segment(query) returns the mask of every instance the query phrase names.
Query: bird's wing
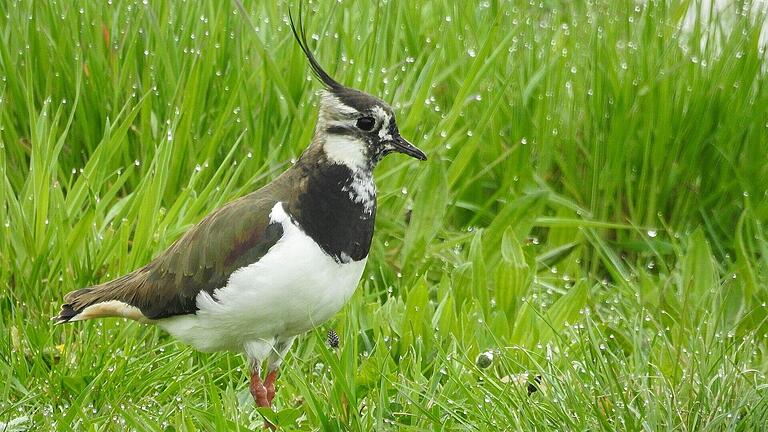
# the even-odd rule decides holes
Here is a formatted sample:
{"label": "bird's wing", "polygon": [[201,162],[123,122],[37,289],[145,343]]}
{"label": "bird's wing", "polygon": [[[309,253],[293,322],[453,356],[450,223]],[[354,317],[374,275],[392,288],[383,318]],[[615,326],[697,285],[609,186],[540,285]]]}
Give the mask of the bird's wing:
{"label": "bird's wing", "polygon": [[202,291],[212,294],[217,289],[226,285],[231,274],[236,270],[258,261],[279,239],[283,233],[282,224],[270,222],[270,212],[278,200],[255,193],[232,202],[212,213],[191,229],[167,250],[145,266],[118,279],[93,287],[72,292],[66,296],[64,310],[69,307],[74,316],[88,306],[112,300],[116,300],[138,308],[146,318],[155,319],[196,312],[196,296]]}

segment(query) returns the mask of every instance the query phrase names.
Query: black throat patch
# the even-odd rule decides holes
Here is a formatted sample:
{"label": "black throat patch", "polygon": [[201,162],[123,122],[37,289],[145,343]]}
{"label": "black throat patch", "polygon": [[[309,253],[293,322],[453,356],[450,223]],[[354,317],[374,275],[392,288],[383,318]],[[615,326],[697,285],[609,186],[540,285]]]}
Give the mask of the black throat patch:
{"label": "black throat patch", "polygon": [[307,185],[296,199],[288,207],[287,211],[300,228],[316,242],[326,254],[330,255],[336,262],[342,263],[361,260],[368,255],[373,234],[376,209],[376,196],[371,173],[357,174],[345,165],[331,163],[326,160],[322,160],[305,170]]}

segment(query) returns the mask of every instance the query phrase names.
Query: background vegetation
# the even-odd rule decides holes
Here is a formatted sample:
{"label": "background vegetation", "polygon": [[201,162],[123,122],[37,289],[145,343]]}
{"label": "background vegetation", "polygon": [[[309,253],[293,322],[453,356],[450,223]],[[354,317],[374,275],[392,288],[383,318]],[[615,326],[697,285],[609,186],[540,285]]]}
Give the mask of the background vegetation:
{"label": "background vegetation", "polygon": [[[768,423],[768,287],[768,163],[768,95],[765,42],[759,39],[766,17],[738,1],[716,14],[690,1],[498,1],[464,2],[436,1],[310,2],[307,19],[317,55],[338,80],[394,102],[402,132],[431,155],[428,164],[391,156],[376,170],[380,209],[374,245],[363,282],[347,307],[334,320],[300,340],[283,369],[274,420],[287,430],[758,430]],[[8,1],[0,2],[0,352],[0,430],[169,430],[251,430],[262,425],[247,390],[243,359],[237,354],[200,354],[172,340],[157,329],[117,319],[55,327],[49,322],[65,292],[112,278],[144,264],[209,211],[268,182],[298,156],[310,139],[317,109],[317,88],[287,26],[287,2],[249,2],[245,6],[255,30],[235,5],[224,1]],[[340,333],[341,348],[332,351],[323,344],[329,327]]]}

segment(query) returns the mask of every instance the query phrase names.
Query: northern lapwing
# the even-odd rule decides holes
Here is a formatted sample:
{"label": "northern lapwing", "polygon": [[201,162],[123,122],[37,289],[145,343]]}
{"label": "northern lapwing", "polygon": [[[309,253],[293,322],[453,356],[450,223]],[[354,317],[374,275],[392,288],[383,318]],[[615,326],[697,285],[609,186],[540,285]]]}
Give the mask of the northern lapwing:
{"label": "northern lapwing", "polygon": [[[202,351],[236,351],[245,353],[251,372],[250,392],[259,407],[270,407],[275,393],[275,379],[284,356],[297,336],[325,322],[340,310],[354,292],[363,272],[372,240],[377,202],[372,170],[383,157],[395,151],[426,161],[426,155],[400,135],[392,108],[380,99],[337,82],[320,65],[309,48],[304,27],[300,19],[298,32],[291,16],[291,29],[314,74],[323,85],[317,122],[311,142],[296,163],[267,185],[214,211],[148,264],[120,278],[67,294],[56,322],[63,323],[105,317],[123,317],[159,326],[176,338]],[[262,382],[261,365],[267,360],[266,376]]]}

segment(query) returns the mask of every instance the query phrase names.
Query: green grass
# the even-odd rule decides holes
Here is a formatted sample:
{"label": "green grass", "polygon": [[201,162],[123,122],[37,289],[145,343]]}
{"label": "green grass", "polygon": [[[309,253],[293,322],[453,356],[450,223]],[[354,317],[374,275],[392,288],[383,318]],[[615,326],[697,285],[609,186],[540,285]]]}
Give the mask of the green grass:
{"label": "green grass", "polygon": [[[699,14],[692,26],[681,26],[687,11],[698,3],[609,1],[433,2],[319,2],[306,9],[318,57],[339,81],[378,95],[394,104],[402,133],[431,155],[426,164],[393,155],[376,169],[380,209],[371,257],[357,293],[337,317],[299,340],[284,366],[275,403],[279,425],[287,430],[677,430],[681,431],[760,430],[768,423],[768,181],[768,58],[759,38],[764,16],[741,14],[735,5],[719,15]],[[86,1],[0,1],[0,335],[0,422],[16,424],[6,430],[253,430],[262,424],[248,393],[243,359],[238,354],[199,354],[152,327],[116,319],[53,327],[49,321],[65,292],[123,274],[147,262],[212,209],[269,181],[297,157],[310,138],[317,108],[317,88],[287,26],[288,3],[259,2],[245,5],[257,31],[251,28],[235,5],[225,1],[192,2]],[[340,350],[329,350],[323,343],[329,327],[340,333]],[[529,397],[525,384],[539,374],[544,384]]]}

